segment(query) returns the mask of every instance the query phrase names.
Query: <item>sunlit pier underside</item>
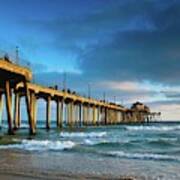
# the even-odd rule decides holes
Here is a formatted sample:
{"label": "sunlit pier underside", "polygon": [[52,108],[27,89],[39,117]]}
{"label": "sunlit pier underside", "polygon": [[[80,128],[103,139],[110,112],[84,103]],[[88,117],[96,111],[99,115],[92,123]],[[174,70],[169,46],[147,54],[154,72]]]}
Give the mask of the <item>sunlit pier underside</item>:
{"label": "sunlit pier underside", "polygon": [[14,87],[17,83],[25,81],[27,81],[27,82],[32,80],[32,73],[28,68],[22,67],[10,62],[8,62],[0,58],[0,82],[1,80],[0,86],[3,87],[5,81],[9,81],[12,87]]}
{"label": "sunlit pier underside", "polygon": [[[123,114],[126,110],[124,107],[97,100],[90,98],[86,98],[75,94],[67,93],[66,91],[62,91],[53,89],[30,83],[27,83],[27,88],[29,93],[31,104],[31,109],[32,119],[30,127],[32,127],[32,132],[35,132],[36,125],[37,119],[36,121],[37,109],[37,100],[41,98],[46,101],[46,128],[50,130],[51,111],[50,113],[51,107],[51,101],[56,101],[56,107],[57,127],[63,127],[63,121],[64,117],[66,117],[66,125],[71,127],[75,126],[90,125],[100,125],[115,124],[120,123],[123,119]],[[26,90],[23,83],[19,83],[16,87],[15,92],[15,98],[19,101],[21,97],[26,95]],[[18,125],[18,121],[17,121],[16,125],[16,128]],[[16,104],[20,104],[17,101]]]}
{"label": "sunlit pier underside", "polygon": [[[20,100],[22,96],[26,98],[25,99],[28,117],[29,129],[30,134],[36,134],[37,112],[37,100],[41,98],[46,101],[46,128],[50,130],[51,114],[51,102],[54,101],[56,102],[56,113],[57,127],[62,128],[65,124],[65,126],[72,127],[92,125],[98,125],[117,124],[123,121],[126,108],[119,105],[113,104],[106,102],[97,100],[90,98],[86,98],[76,94],[72,94],[65,91],[62,91],[30,83],[32,79],[32,73],[29,69],[22,67],[10,62],[0,59],[0,110],[2,111],[3,102],[2,95],[5,94],[6,107],[8,123],[8,130],[9,134],[14,134],[14,130],[20,128]],[[15,99],[13,102],[12,97],[13,92]],[[14,106],[11,104],[14,103]],[[14,107],[14,109],[11,108]]]}
{"label": "sunlit pier underside", "polygon": [[[13,126],[12,122],[13,122],[12,100],[12,95],[13,91],[18,83],[22,82],[24,85],[24,87],[26,87],[26,83],[32,80],[32,73],[28,68],[22,67],[10,62],[3,60],[5,59],[0,59],[0,109],[2,112],[3,102],[2,95],[5,94],[6,108],[7,112],[8,126],[8,130],[9,134],[13,134]],[[27,103],[29,104],[29,99],[27,99]]]}

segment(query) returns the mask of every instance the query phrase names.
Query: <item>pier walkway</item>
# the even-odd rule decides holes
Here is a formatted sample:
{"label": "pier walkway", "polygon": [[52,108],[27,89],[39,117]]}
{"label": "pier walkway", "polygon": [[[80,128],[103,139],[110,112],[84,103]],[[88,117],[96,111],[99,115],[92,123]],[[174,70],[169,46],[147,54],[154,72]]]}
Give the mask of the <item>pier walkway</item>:
{"label": "pier walkway", "polygon": [[[38,85],[31,83],[32,77],[32,73],[30,69],[23,67],[17,65],[9,61],[5,61],[4,59],[0,59],[0,110],[2,111],[3,102],[2,96],[5,95],[6,107],[8,123],[8,130],[9,134],[13,134],[15,129],[21,128],[20,127],[21,122],[20,117],[20,101],[21,97],[25,97],[26,107],[28,116],[29,130],[30,134],[36,134],[37,110],[37,99],[43,98],[46,102],[46,128],[50,130],[50,120],[51,122],[50,112],[51,102],[55,101],[57,106],[56,107],[57,127],[62,129],[63,125],[64,119],[66,119],[66,125],[71,127],[75,126],[88,125],[98,125],[117,124],[123,121],[125,117],[126,108],[120,105],[115,104],[102,101],[91,98],[82,97],[82,96],[51,88]],[[12,94],[14,94],[15,100],[12,99]],[[14,109],[11,108],[13,107],[12,103],[14,103]]]}

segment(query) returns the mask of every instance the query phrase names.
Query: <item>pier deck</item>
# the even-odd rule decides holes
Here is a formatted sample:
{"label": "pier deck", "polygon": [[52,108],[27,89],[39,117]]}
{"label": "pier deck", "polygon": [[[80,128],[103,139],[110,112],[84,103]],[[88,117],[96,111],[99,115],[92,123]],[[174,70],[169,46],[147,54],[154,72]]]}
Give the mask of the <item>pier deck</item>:
{"label": "pier deck", "polygon": [[[105,102],[91,98],[87,98],[82,96],[70,93],[64,91],[58,90],[52,89],[54,88],[45,87],[35,84],[31,83],[27,83],[27,86],[30,91],[34,93],[35,93],[37,98],[45,98],[48,96],[50,96],[52,100],[63,99],[68,101],[72,101],[77,103],[88,104],[92,106],[99,106],[108,108],[121,111],[125,111],[127,109],[122,106],[118,105],[114,105],[107,102]],[[21,95],[24,95],[25,89],[24,90],[24,85],[23,83],[19,83],[16,87],[16,90],[18,93],[19,91]]]}
{"label": "pier deck", "polygon": [[[32,77],[32,72],[28,68],[22,67],[4,59],[0,59],[0,110],[2,110],[2,95],[5,94],[6,107],[8,119],[8,133],[13,134],[15,129],[20,128],[21,121],[20,112],[20,99],[24,95],[26,104],[30,134],[36,134],[36,130],[37,102],[38,99],[43,98],[46,102],[46,128],[50,130],[51,112],[51,101],[55,101],[57,105],[56,111],[57,123],[57,127],[62,128],[65,120],[67,126],[82,125],[94,125],[115,124],[119,123],[123,121],[124,115],[126,108],[120,105],[115,104],[102,101],[91,98],[87,98],[74,93],[71,93],[31,83]],[[12,103],[14,103],[14,109],[12,109]],[[13,102],[13,92],[15,98]]]}
{"label": "pier deck", "polygon": [[18,83],[24,81],[24,80],[29,82],[30,81],[32,80],[32,74],[31,70],[25,67],[22,67],[11,62],[5,61],[4,59],[0,58],[0,83],[1,81],[0,86],[2,87],[4,85],[3,82],[5,83],[5,81],[9,81],[11,85],[11,86],[15,86]]}

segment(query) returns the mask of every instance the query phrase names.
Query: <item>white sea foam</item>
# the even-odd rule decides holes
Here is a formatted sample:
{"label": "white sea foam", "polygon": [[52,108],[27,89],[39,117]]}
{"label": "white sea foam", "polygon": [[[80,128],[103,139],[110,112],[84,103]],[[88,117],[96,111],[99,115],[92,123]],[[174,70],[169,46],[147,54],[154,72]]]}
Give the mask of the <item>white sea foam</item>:
{"label": "white sea foam", "polygon": [[180,130],[180,126],[145,126],[141,125],[139,126],[126,126],[125,128],[130,131],[137,131],[141,130],[150,131],[167,131]]}
{"label": "white sea foam", "polygon": [[83,144],[88,145],[94,145],[99,144],[99,142],[90,140],[89,139],[85,139],[83,143]]}
{"label": "white sea foam", "polygon": [[111,151],[106,154],[108,155],[115,156],[123,158],[137,159],[146,160],[173,160],[177,161],[177,160],[179,161],[180,159],[178,157],[174,156],[166,155],[162,154],[146,153],[127,153],[123,151]]}
{"label": "white sea foam", "polygon": [[96,145],[103,143],[110,143],[108,141],[103,139],[104,140],[95,140],[85,139],[83,143],[83,144],[91,146]]}
{"label": "white sea foam", "polygon": [[88,138],[84,140],[83,143],[83,144],[93,146],[93,145],[104,144],[109,144],[107,143],[112,144],[125,144],[131,142],[130,140],[123,140],[115,139],[117,140],[107,139],[102,138],[100,139],[88,139]]}
{"label": "white sea foam", "polygon": [[[28,129],[29,128],[29,124],[27,123],[21,123],[20,128],[21,130],[21,128],[24,129]],[[2,124],[2,128],[8,129],[8,124]],[[45,125],[44,126],[45,128]]]}
{"label": "white sea foam", "polygon": [[[126,139],[121,140],[119,139],[111,139],[107,140],[109,139],[100,138],[96,139],[91,139],[88,138],[84,139],[84,140],[82,144],[89,145],[91,146],[105,143],[107,144],[110,143],[110,144],[112,143],[123,144],[127,144],[133,142],[134,142],[134,140]],[[167,143],[173,142],[177,142],[178,140],[178,138],[144,138],[144,141],[148,143],[155,142],[159,143],[160,141],[165,142],[169,142]],[[139,141],[140,142],[142,142],[141,138]]]}
{"label": "white sea foam", "polygon": [[168,142],[174,142],[178,141],[178,138],[145,138],[146,141],[151,142],[157,142],[161,141]]}
{"label": "white sea foam", "polygon": [[69,149],[73,148],[76,144],[74,142],[70,141],[58,141],[42,140],[22,140],[20,144],[14,144],[4,145],[0,145],[0,149],[21,149],[31,151],[46,151],[50,150],[55,151]]}
{"label": "white sea foam", "polygon": [[81,138],[81,137],[85,138],[83,137],[88,138],[99,138],[104,137],[108,134],[105,132],[88,132],[90,133],[84,132],[61,132],[60,135],[60,137],[76,137]]}

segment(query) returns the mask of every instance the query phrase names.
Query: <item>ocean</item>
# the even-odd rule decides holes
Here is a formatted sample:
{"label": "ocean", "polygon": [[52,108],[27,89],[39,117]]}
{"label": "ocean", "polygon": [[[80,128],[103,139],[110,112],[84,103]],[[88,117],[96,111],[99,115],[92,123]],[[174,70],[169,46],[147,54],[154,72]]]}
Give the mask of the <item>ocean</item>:
{"label": "ocean", "polygon": [[[139,179],[180,179],[180,122],[155,122],[157,123],[139,124],[128,124],[109,126],[86,127],[57,130],[55,127],[55,123],[52,123],[52,129],[48,132],[42,127],[46,124],[38,123],[37,135],[29,137],[28,132],[28,127],[26,124],[22,124],[23,128],[17,131],[15,136],[10,136],[6,135],[6,126],[1,129],[0,134],[0,152],[6,156],[5,152],[16,154],[17,159],[13,162],[14,164],[19,157],[28,157],[29,164],[33,167],[43,167],[47,170],[49,169],[54,170],[54,169],[72,173],[87,174],[106,175],[112,177],[130,176]],[[40,161],[37,162],[38,157]]]}

